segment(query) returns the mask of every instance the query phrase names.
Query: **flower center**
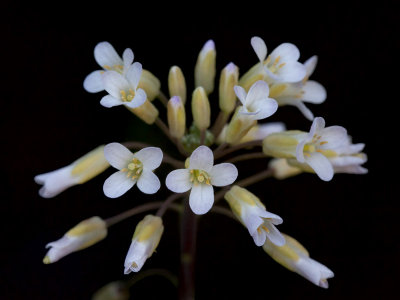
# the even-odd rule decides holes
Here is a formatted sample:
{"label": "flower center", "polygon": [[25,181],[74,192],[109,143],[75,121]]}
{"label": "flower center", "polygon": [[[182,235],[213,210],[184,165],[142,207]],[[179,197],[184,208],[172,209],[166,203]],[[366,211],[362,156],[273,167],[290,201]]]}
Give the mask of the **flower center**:
{"label": "flower center", "polygon": [[129,102],[134,98],[135,94],[135,92],[131,89],[127,90],[129,91],[122,90],[120,91],[121,99],[124,102]]}
{"label": "flower center", "polygon": [[329,157],[334,157],[338,155],[335,151],[327,149],[319,149],[319,147],[323,145],[329,143],[326,141],[321,141],[321,136],[316,134],[314,134],[314,135],[311,142],[306,144],[305,145],[303,151],[305,156],[311,157],[310,156],[310,154],[314,152],[318,152],[323,154],[324,156]]}
{"label": "flower center", "polygon": [[274,73],[283,67],[286,63],[280,63],[279,65],[280,59],[281,61],[281,56],[276,57],[274,61],[271,64],[271,58],[269,55],[266,61],[265,60],[265,65],[267,65],[268,69],[273,73]]}
{"label": "flower center", "polygon": [[131,162],[129,163],[128,163],[127,167],[122,169],[121,171],[123,172],[127,172],[127,178],[131,177],[132,180],[134,180],[138,178],[141,174],[143,170],[143,164],[137,158],[133,158]]}
{"label": "flower center", "polygon": [[190,182],[194,183],[195,185],[204,183],[208,185],[211,185],[210,181],[211,179],[208,173],[203,170],[196,169],[192,169],[191,171],[190,169]]}
{"label": "flower center", "polygon": [[123,73],[124,66],[122,65],[115,65],[111,66],[107,65],[104,65],[103,68],[107,70],[110,70],[115,71],[121,74]]}

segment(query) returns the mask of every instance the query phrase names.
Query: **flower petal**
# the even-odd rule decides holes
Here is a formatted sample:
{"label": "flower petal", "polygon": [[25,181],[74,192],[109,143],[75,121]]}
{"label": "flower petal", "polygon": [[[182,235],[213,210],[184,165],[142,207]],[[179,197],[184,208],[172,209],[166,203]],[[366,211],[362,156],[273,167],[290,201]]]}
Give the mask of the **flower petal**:
{"label": "flower petal", "polygon": [[102,76],[104,72],[105,71],[97,70],[91,73],[84,78],[83,86],[86,91],[92,93],[96,93],[101,91],[104,90],[103,80]]}
{"label": "flower petal", "polygon": [[135,157],[139,160],[140,160],[143,165],[144,170],[153,170],[159,167],[162,161],[163,157],[163,153],[161,149],[157,147],[146,147],[133,154],[133,157]]}
{"label": "flower petal", "polygon": [[298,273],[316,285],[324,288],[328,288],[328,283],[326,279],[330,278],[334,276],[333,272],[323,265],[312,259],[308,257],[301,257],[296,264],[296,272]]}
{"label": "flower petal", "polygon": [[306,75],[306,69],[303,64],[300,63],[296,61],[291,61],[293,62],[287,62],[283,67],[278,69],[276,73],[280,78],[282,81],[291,83],[294,82],[298,82],[302,80],[303,80]]}
{"label": "flower petal", "polygon": [[253,119],[258,120],[264,119],[272,115],[277,111],[278,107],[278,103],[273,99],[269,98],[264,98],[266,99],[260,99],[253,102],[251,109],[254,110],[258,110],[258,114],[254,115]]}
{"label": "flower petal", "polygon": [[166,181],[166,185],[168,189],[176,193],[182,193],[187,191],[192,187],[192,183],[190,181],[190,171],[187,169],[178,169],[171,172],[167,175]]}
{"label": "flower petal", "polygon": [[305,161],[315,172],[319,177],[321,179],[325,181],[330,181],[333,177],[334,174],[333,167],[329,160],[323,154],[316,152],[312,152],[309,157],[305,157]]}
{"label": "flower petal", "polygon": [[189,169],[198,169],[203,170],[207,172],[211,171],[213,164],[214,159],[212,150],[206,146],[199,146],[199,147],[195,149],[192,153],[190,157]]}
{"label": "flower petal", "polygon": [[96,45],[94,51],[94,56],[96,61],[101,67],[105,68],[105,66],[107,66],[111,67],[115,65],[121,65],[123,64],[122,60],[111,44],[107,42],[101,42]]}
{"label": "flower petal", "polygon": [[323,103],[326,99],[327,95],[325,88],[319,83],[315,81],[310,80],[305,83],[306,84],[302,87],[302,91],[304,92],[302,96],[302,100],[306,102],[317,104]]}
{"label": "flower petal", "polygon": [[248,108],[253,106],[253,103],[258,101],[259,100],[264,99],[268,99],[269,93],[269,87],[267,83],[265,81],[259,80],[252,85],[249,90],[246,99],[246,107]]}
{"label": "flower petal", "polygon": [[142,72],[142,65],[138,62],[134,62],[128,69],[126,75],[126,77],[131,86],[133,86],[135,90],[136,90],[140,80]]}
{"label": "flower petal", "polygon": [[110,108],[115,106],[124,105],[125,103],[119,99],[116,98],[110,95],[106,95],[101,99],[100,104],[105,107]]}
{"label": "flower petal", "polygon": [[282,43],[282,44],[275,48],[271,53],[271,62],[272,62],[280,56],[280,61],[278,62],[293,62],[298,60],[300,56],[300,52],[299,50],[294,44],[290,43]]}
{"label": "flower petal", "polygon": [[129,90],[130,87],[128,81],[120,74],[114,71],[108,71],[103,74],[103,79],[104,89],[112,96],[116,98],[120,99],[121,93],[120,95],[121,90]]}
{"label": "flower petal", "polygon": [[70,165],[47,173],[38,175],[34,177],[34,181],[39,184],[44,184],[39,191],[39,195],[44,198],[52,198],[59,194],[71,186],[76,185],[79,181],[79,177],[72,177],[71,173],[73,166]]}
{"label": "flower petal", "polygon": [[267,47],[264,41],[264,40],[259,37],[256,36],[251,38],[251,44],[260,62],[262,62],[265,60],[267,53]]}
{"label": "flower petal", "polygon": [[111,144],[107,144],[104,148],[104,155],[106,159],[110,164],[110,165],[119,170],[126,168],[127,165],[134,157],[133,153],[128,149],[124,146],[119,143],[109,143]]}
{"label": "flower petal", "polygon": [[311,57],[306,61],[302,64],[306,67],[306,76],[309,77],[311,76],[315,69],[318,61],[318,59],[317,55],[315,55]]}
{"label": "flower petal", "polygon": [[212,185],[203,184],[199,184],[197,185],[193,185],[190,195],[189,200],[189,204],[193,212],[198,215],[201,215],[206,213],[211,209],[214,202],[214,193]]}
{"label": "flower petal", "polygon": [[213,166],[209,175],[211,176],[211,184],[214,186],[225,186],[231,184],[236,180],[238,175],[238,171],[234,164],[228,163],[222,163]]}
{"label": "flower petal", "polygon": [[304,103],[300,101],[299,101],[292,103],[292,104],[297,107],[304,116],[306,118],[311,121],[314,119],[314,114],[310,111],[312,110],[308,109]]}
{"label": "flower petal", "polygon": [[260,246],[264,245],[265,242],[267,237],[267,234],[265,230],[255,230],[252,235],[255,245],[260,247]]}
{"label": "flower petal", "polygon": [[344,127],[340,126],[331,126],[323,129],[321,135],[321,141],[327,142],[319,147],[321,148],[319,149],[332,149],[339,148],[344,145],[348,143],[348,138],[347,131]]}
{"label": "flower petal", "polygon": [[270,222],[265,221],[267,222],[264,223],[267,228],[269,231],[267,234],[268,239],[274,244],[278,246],[283,246],[285,243],[285,239],[284,237],[274,225]]}
{"label": "flower petal", "polygon": [[146,93],[144,90],[139,88],[136,92],[134,97],[131,101],[127,102],[125,102],[122,104],[131,108],[135,108],[140,106],[144,104],[145,101],[146,103],[147,97]]}
{"label": "flower petal", "polygon": [[134,60],[134,56],[133,51],[129,48],[128,48],[124,50],[122,58],[123,58],[124,73],[125,72],[126,72],[131,64],[132,64]]}
{"label": "flower petal", "polygon": [[243,105],[245,105],[246,101],[247,94],[245,90],[240,86],[236,86],[238,85],[234,86],[234,90],[236,95],[242,104]]}
{"label": "flower petal", "polygon": [[142,267],[147,259],[149,250],[148,248],[148,244],[144,243],[138,242],[135,240],[133,240],[127,253],[124,264],[124,274],[128,274],[133,271],[134,272],[139,272]]}
{"label": "flower petal", "polygon": [[152,171],[144,169],[137,182],[137,187],[138,185],[139,190],[146,194],[153,194],[157,192],[160,188],[160,182],[158,178]]}
{"label": "flower petal", "polygon": [[321,134],[323,129],[325,128],[325,120],[321,117],[316,117],[313,121],[312,125],[310,129],[308,136],[310,142],[314,134]]}
{"label": "flower petal", "polygon": [[110,198],[116,198],[121,196],[127,192],[127,191],[133,187],[136,182],[136,180],[134,180],[130,177],[126,177],[126,173],[119,171],[117,172],[116,172],[106,179],[103,186],[103,190],[105,195]]}

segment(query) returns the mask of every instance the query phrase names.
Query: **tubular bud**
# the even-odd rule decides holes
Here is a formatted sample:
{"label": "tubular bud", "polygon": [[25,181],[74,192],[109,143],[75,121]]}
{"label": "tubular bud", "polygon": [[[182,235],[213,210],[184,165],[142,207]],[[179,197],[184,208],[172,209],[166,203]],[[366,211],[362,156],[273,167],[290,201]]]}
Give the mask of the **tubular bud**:
{"label": "tubular bud", "polygon": [[130,109],[132,108],[128,108],[128,109],[147,124],[150,125],[154,123],[157,118],[159,113],[157,108],[148,100],[147,99],[145,103],[140,106],[136,108]]}
{"label": "tubular bud", "polygon": [[192,113],[194,122],[196,126],[199,130],[206,130],[210,125],[210,120],[211,114],[209,101],[205,90],[203,87],[197,87],[194,91],[192,97]]}
{"label": "tubular bud", "polygon": [[168,83],[169,93],[171,97],[174,96],[179,96],[183,104],[183,106],[186,102],[186,84],[184,76],[181,69],[177,66],[173,66],[170,70],[168,77]]}
{"label": "tubular bud", "polygon": [[169,101],[167,107],[167,113],[169,130],[172,137],[180,139],[181,138],[182,138],[185,133],[186,127],[186,122],[185,109],[180,97],[178,96],[173,96]]}
{"label": "tubular bud", "polygon": [[210,94],[214,89],[214,81],[216,73],[216,53],[214,41],[210,40],[205,43],[205,44],[199,54],[195,67],[195,86],[204,88],[207,94]]}
{"label": "tubular bud", "polygon": [[230,63],[222,70],[221,74],[219,86],[219,105],[221,110],[227,114],[229,114],[234,111],[236,104],[236,95],[234,90],[234,86],[238,84],[239,70],[237,66],[232,63]]}
{"label": "tubular bud", "polygon": [[289,131],[285,131],[271,134],[263,140],[263,151],[266,155],[278,158],[296,158],[296,148],[299,143],[307,134],[301,131],[295,130],[291,130]]}
{"label": "tubular bud", "polygon": [[142,88],[146,93],[147,97],[149,101],[153,101],[159,94],[161,84],[160,83],[159,79],[150,72],[146,70],[143,69],[139,83],[138,88]]}
{"label": "tubular bud", "polygon": [[225,141],[226,142],[230,144],[234,144],[239,142],[248,132],[251,128],[257,124],[257,121],[246,115],[242,114],[239,113],[240,108],[238,107],[235,112],[226,130]]}

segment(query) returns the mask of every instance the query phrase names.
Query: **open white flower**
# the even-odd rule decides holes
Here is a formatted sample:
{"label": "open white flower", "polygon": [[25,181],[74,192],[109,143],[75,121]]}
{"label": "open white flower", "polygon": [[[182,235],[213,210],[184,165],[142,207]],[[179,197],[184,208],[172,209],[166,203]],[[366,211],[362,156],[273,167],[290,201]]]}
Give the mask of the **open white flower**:
{"label": "open white flower", "polygon": [[282,218],[275,214],[268,212],[260,200],[252,193],[245,189],[235,185],[224,196],[226,200],[229,204],[234,214],[244,226],[246,226],[256,245],[259,246],[263,246],[267,238],[275,245],[282,246],[285,242],[284,238],[274,225],[278,225],[283,222]]}
{"label": "open white flower", "polygon": [[164,228],[161,217],[151,215],[147,215],[142,221],[140,221],[136,227],[128,253],[127,253],[124,265],[124,273],[128,274],[133,271],[133,272],[137,272],[141,269],[145,262],[153,253],[158,245],[162,235]]}
{"label": "open white flower", "polygon": [[334,273],[328,268],[320,263],[309,257],[308,251],[295,239],[283,233],[286,243],[282,246],[278,246],[267,240],[263,247],[264,250],[276,261],[291,271],[295,272],[302,276],[314,284],[323,288],[328,288],[328,283],[327,279],[334,277]]}
{"label": "open white flower", "polygon": [[113,174],[104,182],[103,189],[106,196],[110,198],[115,198],[119,197],[125,193],[137,183],[139,190],[146,194],[154,194],[160,189],[160,182],[157,176],[153,172],[153,170],[159,167],[163,158],[163,154],[160,148],[154,147],[150,147],[144,148],[135,153],[133,153],[124,146],[118,143],[110,143],[104,147],[104,155],[110,165],[119,170]]}
{"label": "open white flower", "polygon": [[304,79],[298,82],[292,83],[276,83],[271,86],[270,91],[271,96],[277,101],[280,106],[285,105],[291,105],[297,107],[302,112],[305,117],[311,121],[315,118],[313,114],[305,105],[304,102],[315,104],[323,103],[326,99],[327,94],[325,88],[318,82],[307,79],[312,75],[317,63],[317,56],[313,56],[304,63],[306,70],[306,75]]}
{"label": "open white flower", "polygon": [[111,70],[119,73],[123,75],[125,74],[129,67],[133,62],[134,58],[134,54],[130,48],[125,49],[121,58],[111,44],[107,42],[101,42],[96,45],[94,51],[94,55],[96,62],[104,69],[94,71],[88,75],[85,79],[83,84],[86,91],[93,93],[99,92],[105,89],[103,82],[103,76],[105,72]]}
{"label": "open white flower", "polygon": [[238,175],[237,167],[230,163],[224,163],[213,165],[214,159],[212,150],[206,146],[200,146],[194,150],[189,159],[189,165],[187,169],[178,169],[169,173],[166,179],[166,185],[172,192],[181,193],[189,191],[191,189],[189,200],[190,207],[195,214],[201,215],[207,213],[211,208],[214,202],[214,195],[213,186],[217,186],[219,187],[231,184],[235,181]]}
{"label": "open white flower", "polygon": [[278,105],[276,101],[268,97],[269,93],[269,87],[267,83],[263,81],[257,81],[250,88],[248,93],[246,93],[245,89],[240,86],[234,86],[234,90],[236,94],[243,106],[241,107],[240,114],[249,115],[255,120],[259,120],[264,119],[270,116],[276,112]]}
{"label": "open white flower", "polygon": [[300,54],[299,50],[294,44],[288,43],[284,43],[275,48],[267,58],[267,48],[265,42],[259,37],[253,37],[251,40],[251,44],[257,56],[264,67],[264,70],[267,76],[266,81],[291,82],[297,82],[302,80],[306,75],[306,67],[298,61]]}
{"label": "open white flower", "polygon": [[110,71],[106,72],[103,76],[103,81],[105,90],[110,94],[105,96],[101,100],[100,104],[106,107],[112,107],[120,105],[124,105],[130,108],[135,108],[140,106],[146,101],[147,97],[146,92],[138,86],[142,72],[142,66],[138,61],[129,66],[125,76],[122,75],[114,71]]}

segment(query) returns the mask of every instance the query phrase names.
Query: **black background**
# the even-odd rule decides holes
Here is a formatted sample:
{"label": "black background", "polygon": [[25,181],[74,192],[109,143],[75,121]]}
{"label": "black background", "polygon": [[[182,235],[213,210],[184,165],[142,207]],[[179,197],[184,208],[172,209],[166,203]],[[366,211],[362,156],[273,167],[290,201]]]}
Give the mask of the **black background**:
{"label": "black background", "polygon": [[[100,144],[126,140],[128,136],[137,140],[150,141],[172,154],[173,149],[167,141],[155,138],[158,128],[142,126],[128,111],[121,108],[107,109],[98,104],[103,94],[88,94],[82,87],[84,76],[98,68],[93,56],[93,48],[99,41],[108,41],[121,53],[127,46],[133,49],[136,59],[160,79],[165,93],[168,71],[172,65],[179,65],[186,76],[189,92],[193,86],[193,68],[199,51],[208,38],[216,42],[218,71],[232,60],[243,72],[256,63],[257,59],[250,45],[250,37],[257,35],[264,39],[270,52],[282,42],[292,42],[300,48],[302,61],[317,53],[320,61],[312,78],[325,86],[328,93],[327,101],[320,105],[309,105],[314,114],[325,118],[327,125],[341,125],[347,128],[355,143],[366,142],[368,175],[336,175],[330,183],[321,182],[315,175],[305,174],[285,181],[267,180],[251,187],[271,211],[283,217],[284,222],[278,229],[298,239],[309,251],[312,257],[331,268],[335,273],[328,290],[322,289],[280,266],[254,245],[246,230],[238,223],[218,215],[208,214],[201,219],[199,234],[196,277],[197,299],[266,299],[271,297],[319,299],[358,298],[364,299],[395,298],[399,266],[398,204],[395,198],[395,181],[398,177],[397,113],[398,91],[394,52],[399,50],[396,11],[389,2],[381,1],[372,7],[360,1],[316,6],[308,2],[294,6],[290,3],[230,4],[221,9],[205,3],[193,3],[191,7],[169,5],[165,8],[155,4],[134,3],[133,7],[115,3],[95,4],[89,9],[68,6],[42,7],[19,4],[4,7],[1,22],[2,51],[1,166],[2,197],[1,238],[1,299],[89,299],[95,290],[110,281],[131,278],[123,275],[123,264],[135,225],[143,216],[134,217],[110,228],[107,239],[89,249],[71,255],[52,265],[42,265],[46,243],[58,239],[70,228],[83,219],[96,215],[107,218],[138,204],[164,199],[169,193],[164,188],[152,197],[139,193],[136,188],[117,200],[107,199],[102,192],[102,183],[113,171],[107,171],[84,185],[71,188],[53,199],[41,199],[33,176],[67,165]],[[165,268],[177,273],[179,258],[178,222],[174,212],[165,217],[165,232],[157,251],[142,269]],[[176,290],[165,280],[154,277],[132,287],[132,299],[176,299]],[[295,108],[283,107],[269,120],[286,122],[288,128],[308,131],[310,124]],[[255,161],[250,164],[237,164],[242,177],[265,168],[268,162]],[[171,169],[162,167],[156,172],[162,180]]]}

